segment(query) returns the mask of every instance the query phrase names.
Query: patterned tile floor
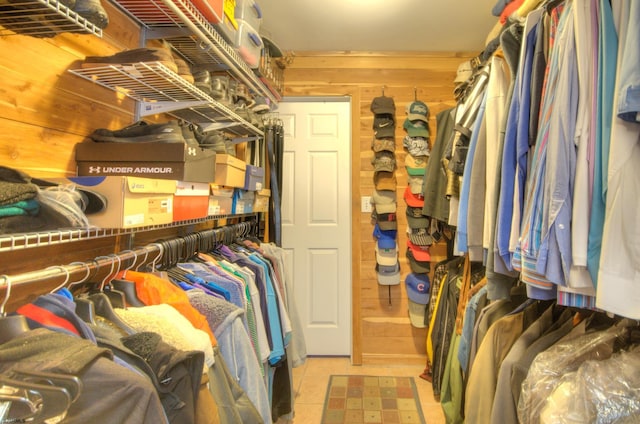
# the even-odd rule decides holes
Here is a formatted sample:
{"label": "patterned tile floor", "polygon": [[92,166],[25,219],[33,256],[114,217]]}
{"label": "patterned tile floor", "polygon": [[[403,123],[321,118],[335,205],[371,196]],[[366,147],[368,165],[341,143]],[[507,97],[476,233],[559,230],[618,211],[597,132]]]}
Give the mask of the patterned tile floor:
{"label": "patterned tile floor", "polygon": [[351,366],[349,358],[335,358],[309,357],[303,366],[293,369],[293,380],[295,395],[295,417],[290,421],[280,419],[277,424],[319,424],[321,420],[326,391],[330,375],[408,376],[413,377],[420,399],[422,410],[427,424],[444,424],[445,421],[440,404],[433,397],[431,383],[419,378],[422,369],[413,365],[409,366],[395,365],[384,366],[374,365]]}

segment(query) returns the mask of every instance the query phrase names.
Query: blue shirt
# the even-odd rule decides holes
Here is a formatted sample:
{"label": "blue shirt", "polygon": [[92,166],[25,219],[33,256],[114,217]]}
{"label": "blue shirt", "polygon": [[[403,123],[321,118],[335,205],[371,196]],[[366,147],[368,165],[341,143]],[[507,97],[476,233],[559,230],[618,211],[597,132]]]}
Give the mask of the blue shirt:
{"label": "blue shirt", "polygon": [[279,363],[285,356],[283,334],[279,314],[279,310],[277,302],[275,290],[269,274],[269,270],[267,265],[261,257],[255,254],[250,254],[248,258],[261,267],[264,271],[265,278],[264,281],[266,287],[267,299],[267,312],[269,316],[269,322],[272,345],[272,349],[268,359],[269,363],[272,365]]}
{"label": "blue shirt", "polygon": [[467,221],[468,211],[469,189],[471,182],[471,173],[473,158],[476,148],[479,130],[481,123],[484,118],[486,101],[486,90],[485,90],[473,127],[466,160],[464,167],[462,182],[459,200],[458,213],[458,226],[456,234],[458,243],[457,247],[460,252],[468,252],[467,238],[468,234],[467,229],[468,219]]}
{"label": "blue shirt", "polygon": [[511,225],[514,209],[514,197],[516,189],[515,178],[521,179],[518,195],[520,199],[519,205],[522,209],[524,188],[524,181],[526,177],[526,157],[528,153],[528,137],[530,102],[530,86],[532,63],[538,25],[537,23],[524,39],[524,47],[525,51],[523,64],[518,73],[518,80],[513,95],[505,135],[501,174],[500,194],[497,214],[496,246],[498,253],[508,270],[513,271],[512,260],[512,255],[509,249],[511,232]]}
{"label": "blue shirt", "polygon": [[599,74],[596,78],[598,84],[597,103],[596,138],[596,153],[594,159],[594,181],[588,241],[588,248],[587,267],[596,288],[599,265],[605,212],[611,127],[611,121],[613,113],[613,101],[616,71],[618,42],[611,6],[608,0],[600,0],[600,18],[598,64],[599,62]]}

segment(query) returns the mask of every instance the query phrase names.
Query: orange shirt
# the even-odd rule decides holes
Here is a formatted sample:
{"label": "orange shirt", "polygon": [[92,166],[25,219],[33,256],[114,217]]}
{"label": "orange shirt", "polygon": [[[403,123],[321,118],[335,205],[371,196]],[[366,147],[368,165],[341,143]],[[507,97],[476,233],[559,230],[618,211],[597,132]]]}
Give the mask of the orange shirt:
{"label": "orange shirt", "polygon": [[187,294],[181,289],[177,287],[171,282],[150,273],[145,273],[133,271],[123,271],[115,278],[131,281],[135,284],[137,297],[146,305],[168,304],[172,306],[190,321],[195,328],[205,331],[209,336],[212,346],[217,346],[217,341],[205,317],[190,304]]}

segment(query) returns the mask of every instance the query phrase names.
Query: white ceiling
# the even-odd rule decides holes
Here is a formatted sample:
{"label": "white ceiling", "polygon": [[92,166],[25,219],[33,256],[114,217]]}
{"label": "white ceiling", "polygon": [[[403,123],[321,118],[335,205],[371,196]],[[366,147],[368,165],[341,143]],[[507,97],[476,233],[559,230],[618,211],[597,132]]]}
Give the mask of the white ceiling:
{"label": "white ceiling", "polygon": [[487,35],[498,19],[490,13],[497,0],[256,0],[262,9],[264,15],[260,32],[271,37],[281,49],[291,51],[347,51],[388,52],[392,51],[435,52],[439,51],[456,52],[473,52],[482,50]]}

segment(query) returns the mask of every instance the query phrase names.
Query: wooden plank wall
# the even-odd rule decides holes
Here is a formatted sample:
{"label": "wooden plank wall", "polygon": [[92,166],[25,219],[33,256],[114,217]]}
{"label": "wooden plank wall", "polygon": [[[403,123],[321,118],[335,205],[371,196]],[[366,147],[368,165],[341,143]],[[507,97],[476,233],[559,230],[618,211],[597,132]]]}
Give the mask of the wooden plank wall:
{"label": "wooden plank wall", "polygon": [[[39,38],[21,35],[0,36],[0,71],[2,78],[0,85],[0,165],[22,170],[34,177],[75,176],[74,146],[97,128],[120,128],[133,122],[134,102],[111,91],[71,74],[68,70],[79,66],[79,61],[90,55],[110,55],[122,50],[139,47],[140,29],[138,25],[108,2],[102,2],[109,16],[110,21],[101,38],[85,34],[62,33],[50,38]],[[133,234],[0,253],[0,274],[14,275],[51,266],[67,264],[73,261],[88,261],[96,257],[120,251],[130,246],[134,238]],[[46,287],[31,287],[14,288],[7,307],[8,312],[43,291],[47,292]],[[151,233],[140,234],[139,240],[146,241],[156,235]],[[55,288],[62,281],[49,281],[46,285]],[[156,116],[150,120],[162,119]]]}
{"label": "wooden plank wall", "polygon": [[[435,117],[439,112],[455,105],[452,93],[453,84],[458,64],[472,57],[474,53],[414,53],[297,52],[285,72],[285,96],[348,95],[352,96],[352,208],[353,272],[353,363],[387,363],[391,362],[424,364],[426,356],[425,347],[426,329],[413,328],[408,318],[406,293],[403,284],[391,287],[390,298],[387,287],[376,284],[374,241],[372,235],[373,225],[369,213],[360,213],[360,197],[372,195],[374,189],[371,145],[373,117],[369,107],[373,98],[384,94],[393,98],[396,105],[396,134],[398,234],[402,280],[410,271],[405,255],[406,237],[406,205],[401,196],[408,182],[404,165],[405,152],[401,145],[405,133],[401,125],[405,118],[405,107],[416,98],[426,103],[430,109],[430,123],[433,139],[436,131]],[[432,263],[446,258],[446,249],[442,243],[431,248]]]}

